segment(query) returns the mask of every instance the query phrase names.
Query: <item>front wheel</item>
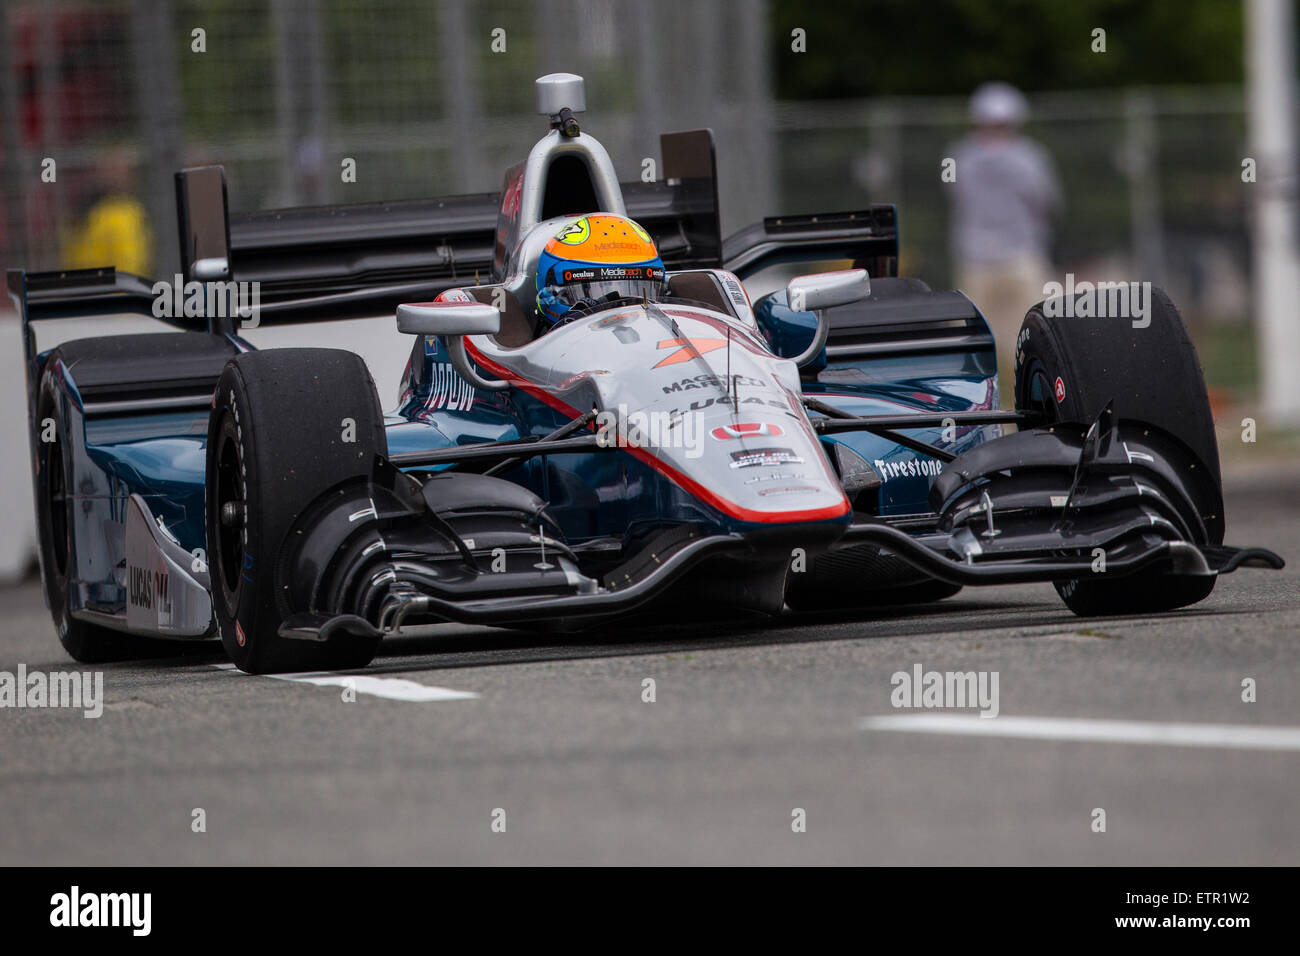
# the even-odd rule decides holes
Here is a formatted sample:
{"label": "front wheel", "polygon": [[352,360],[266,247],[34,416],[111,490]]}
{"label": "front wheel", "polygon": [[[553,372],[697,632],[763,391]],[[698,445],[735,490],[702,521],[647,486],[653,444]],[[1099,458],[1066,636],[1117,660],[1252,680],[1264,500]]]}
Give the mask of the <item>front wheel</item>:
{"label": "front wheel", "polygon": [[252,673],[358,668],[371,662],[380,638],[339,633],[322,642],[285,638],[279,634],[286,605],[278,591],[288,586],[277,579],[277,562],[287,534],[301,512],[327,490],[346,480],[370,476],[376,455],[387,453],[386,434],[374,385],[362,360],[353,353],[340,350],[295,348],[248,352],[230,360],[220,376],[209,426],[207,469],[207,540],[213,604],[224,647],[235,665]]}
{"label": "front wheel", "polygon": [[[1018,334],[1015,361],[1016,410],[1031,411],[1051,425],[1062,421],[1086,423],[1093,421],[1108,402],[1113,402],[1115,417],[1154,428],[1178,441],[1187,454],[1184,462],[1198,515],[1209,539],[1192,544],[1222,544],[1224,524],[1219,461],[1212,415],[1199,359],[1177,309],[1164,291],[1150,286],[1145,318],[1079,316],[1077,309],[1062,308],[1062,299],[1039,303],[1029,310]],[[1115,580],[1078,579],[1054,584],[1067,607],[1080,616],[1156,613],[1191,605],[1209,596],[1217,580],[1215,576],[1197,577],[1146,571]]]}

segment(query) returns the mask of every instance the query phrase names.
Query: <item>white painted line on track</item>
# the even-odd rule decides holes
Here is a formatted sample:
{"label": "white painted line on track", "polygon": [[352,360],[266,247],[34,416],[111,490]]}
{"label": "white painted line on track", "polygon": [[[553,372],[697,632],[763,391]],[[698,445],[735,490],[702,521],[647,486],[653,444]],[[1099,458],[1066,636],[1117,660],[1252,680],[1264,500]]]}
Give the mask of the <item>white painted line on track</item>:
{"label": "white painted line on track", "polygon": [[[478,699],[477,693],[421,684],[408,679],[318,672],[252,675],[319,686],[351,687],[359,694],[366,694],[386,699],[418,703]],[[243,674],[231,662],[213,665],[219,669]]]}
{"label": "white painted line on track", "polygon": [[942,714],[901,714],[861,718],[858,729],[873,731],[893,731],[1029,739],[1263,750],[1300,751],[1300,727],[1150,722],[1131,720],[999,716],[995,718],[982,718],[976,715]]}

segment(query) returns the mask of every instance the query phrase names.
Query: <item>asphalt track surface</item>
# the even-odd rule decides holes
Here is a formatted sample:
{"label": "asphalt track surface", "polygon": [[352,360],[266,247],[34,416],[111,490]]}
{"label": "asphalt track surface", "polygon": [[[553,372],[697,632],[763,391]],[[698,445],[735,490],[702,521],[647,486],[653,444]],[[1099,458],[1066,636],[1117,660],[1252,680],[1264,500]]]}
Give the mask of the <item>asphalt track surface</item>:
{"label": "asphalt track surface", "polygon": [[[365,674],[387,695],[440,687],[477,695],[414,702],[360,692],[348,703],[341,687],[250,676],[224,669],[219,645],[164,659],[103,667],[106,705],[99,720],[65,709],[0,709],[0,864],[1184,864],[1300,864],[1300,822],[1294,797],[1300,778],[1300,507],[1294,470],[1285,468],[1229,483],[1229,543],[1270,546],[1291,560],[1284,573],[1244,570],[1225,578],[1205,603],[1169,616],[1082,620],[1068,613],[1048,584],[971,590],[934,606],[783,618],[761,626],[673,627],[564,637],[444,625],[391,639]],[[924,670],[998,671],[1000,718],[891,707],[891,674]],[[34,584],[0,592],[0,671],[70,669]],[[924,734],[863,725],[872,716],[930,718],[948,723]],[[1257,701],[1241,700],[1245,678],[1257,681]],[[655,703],[642,702],[645,679],[655,681]],[[207,832],[193,832],[196,807],[204,811]],[[804,810],[806,832],[793,832],[796,808]],[[1105,832],[1093,832],[1097,808],[1105,811]],[[1082,723],[1048,724],[1037,718],[1084,718]],[[985,725],[1015,732],[991,737]]]}

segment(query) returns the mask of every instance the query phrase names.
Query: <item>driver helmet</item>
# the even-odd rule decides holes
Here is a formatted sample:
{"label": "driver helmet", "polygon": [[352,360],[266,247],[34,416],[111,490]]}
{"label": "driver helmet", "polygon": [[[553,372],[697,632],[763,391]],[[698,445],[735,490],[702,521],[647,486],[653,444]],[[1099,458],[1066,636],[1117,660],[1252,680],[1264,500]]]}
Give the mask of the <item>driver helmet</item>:
{"label": "driver helmet", "polygon": [[602,303],[628,298],[661,301],[665,288],[665,270],[651,237],[641,226],[626,217],[610,214],[591,214],[568,223],[547,243],[539,258],[537,281],[537,302],[539,313],[549,325],[553,326],[600,308]]}

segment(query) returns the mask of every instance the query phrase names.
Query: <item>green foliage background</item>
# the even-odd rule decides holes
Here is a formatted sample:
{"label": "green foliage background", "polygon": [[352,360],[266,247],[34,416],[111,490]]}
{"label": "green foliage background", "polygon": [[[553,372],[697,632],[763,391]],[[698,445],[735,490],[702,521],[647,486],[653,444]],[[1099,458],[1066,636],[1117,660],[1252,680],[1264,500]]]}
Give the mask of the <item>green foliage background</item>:
{"label": "green foliage background", "polygon": [[[1243,79],[1243,10],[1237,0],[838,0],[818,3],[807,0],[774,0],[772,40],[778,99],[827,99],[881,95],[962,94],[988,79],[1004,79],[1028,91],[1153,84],[1238,83]],[[807,53],[790,56],[791,32],[798,27],[807,31]],[[1106,29],[1106,53],[1092,53],[1092,30]]]}

